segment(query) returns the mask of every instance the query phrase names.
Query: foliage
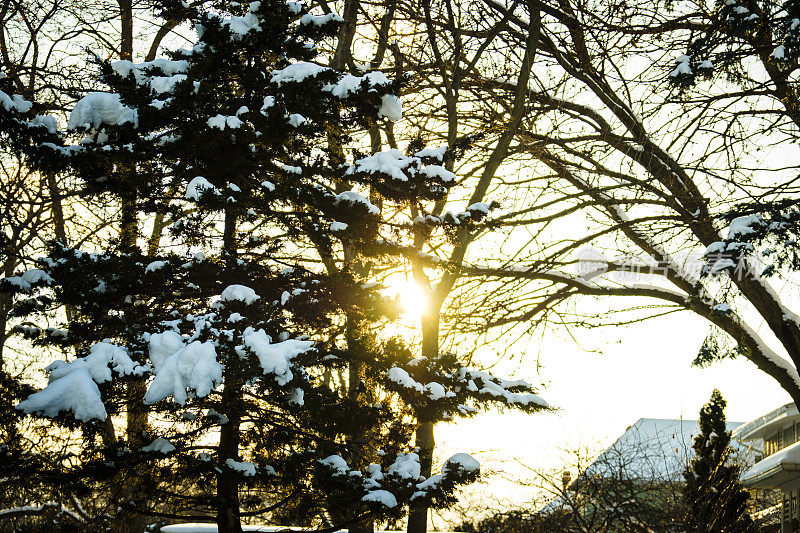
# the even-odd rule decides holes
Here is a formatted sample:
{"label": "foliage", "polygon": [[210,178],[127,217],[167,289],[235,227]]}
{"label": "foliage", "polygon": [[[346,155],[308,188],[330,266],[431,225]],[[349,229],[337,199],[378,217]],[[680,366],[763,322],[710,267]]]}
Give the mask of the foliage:
{"label": "foliage", "polygon": [[683,525],[684,531],[738,532],[752,530],[752,521],[746,510],[749,495],[743,488],[739,480],[740,467],[729,460],[731,455],[730,440],[731,436],[726,427],[724,411],[726,404],[719,391],[715,389],[709,401],[700,411],[700,433],[695,438],[693,445],[695,455],[684,474],[686,482],[684,493],[687,511]]}
{"label": "foliage", "polygon": [[[374,72],[358,77],[316,63],[323,40],[334,38],[342,21],[336,14],[313,15],[298,3],[273,0],[248,4],[161,2],[164,13],[193,22],[199,38],[191,49],[171,52],[169,58],[140,63],[97,61],[108,92],[89,92],[75,104],[66,131],[58,131],[53,120],[35,114],[35,106],[4,85],[0,117],[9,143],[42,173],[68,169],[83,183],[83,195],[112,195],[122,206],[120,235],[100,251],[81,250],[55,241],[37,267],[0,279],[0,290],[15,297],[14,315],[27,321],[16,331],[38,346],[63,349],[66,357],[48,366],[49,384],[17,405],[17,409],[52,420],[53,426],[82,434],[71,461],[57,472],[68,493],[99,491],[84,519],[93,528],[123,527],[131,515],[214,520],[225,531],[239,531],[242,516],[265,516],[278,509],[301,521],[351,527],[377,519],[398,519],[409,504],[442,507],[452,503],[457,486],[477,479],[480,465],[467,454],[455,454],[436,472],[420,472],[420,459],[409,443],[414,419],[430,422],[472,414],[491,401],[533,412],[547,406],[524,381],[508,381],[460,365],[454,355],[416,358],[396,342],[377,339],[373,330],[397,317],[397,303],[383,295],[360,258],[390,262],[401,256],[398,245],[381,236],[381,205],[400,207],[421,200],[438,201],[456,181],[440,165],[448,150],[388,150],[346,162],[344,147],[352,143],[352,134],[383,120],[399,120],[400,103],[395,94],[405,81]],[[143,252],[137,244],[138,217],[167,212],[173,219],[168,250]],[[72,310],[61,328],[44,327],[63,308]],[[118,437],[114,419],[125,415],[128,421],[127,439]],[[52,458],[39,455],[41,469],[54,469]],[[330,377],[348,371],[346,388]],[[332,257],[342,249],[346,260],[339,266]]]}

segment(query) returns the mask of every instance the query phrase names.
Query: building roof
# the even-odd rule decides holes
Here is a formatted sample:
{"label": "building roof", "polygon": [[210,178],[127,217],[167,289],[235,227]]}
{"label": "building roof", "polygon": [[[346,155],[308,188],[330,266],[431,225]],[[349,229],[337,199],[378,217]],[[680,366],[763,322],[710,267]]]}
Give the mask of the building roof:
{"label": "building roof", "polygon": [[[608,478],[636,479],[661,482],[683,482],[683,472],[694,454],[693,445],[694,437],[700,433],[698,420],[641,418],[633,424],[583,472],[572,483],[569,490],[578,490],[584,478],[595,475]],[[755,454],[750,446],[731,440],[731,445],[736,455],[746,465],[753,465]],[[564,505],[564,499],[560,496],[545,504],[538,512],[549,512]],[[732,431],[743,424],[740,422],[726,422],[727,431]]]}
{"label": "building roof", "polygon": [[[623,476],[633,479],[682,480],[683,471],[693,453],[692,445],[695,436],[701,432],[697,420],[667,419],[657,419],[641,418],[631,426],[587,468],[586,474]],[[727,422],[726,427],[730,431],[740,426],[742,422]],[[731,445],[736,451],[745,450],[743,446],[732,440]]]}
{"label": "building roof", "polygon": [[748,441],[758,439],[763,439],[767,435],[781,428],[783,425],[795,422],[800,421],[800,414],[795,403],[788,403],[752,421],[742,425],[733,432],[733,437],[740,441]]}
{"label": "building roof", "polygon": [[794,444],[782,449],[758,462],[742,474],[741,479],[744,484],[756,488],[780,488],[789,483],[796,483],[800,474],[800,441]]}

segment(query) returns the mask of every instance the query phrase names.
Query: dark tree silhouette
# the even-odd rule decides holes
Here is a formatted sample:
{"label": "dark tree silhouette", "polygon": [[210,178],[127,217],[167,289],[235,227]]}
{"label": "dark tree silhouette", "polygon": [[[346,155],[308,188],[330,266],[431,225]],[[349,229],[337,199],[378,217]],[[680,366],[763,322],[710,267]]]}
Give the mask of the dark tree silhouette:
{"label": "dark tree silhouette", "polygon": [[687,508],[687,514],[684,521],[684,530],[692,532],[698,531],[717,532],[743,532],[752,530],[752,521],[746,510],[746,503],[749,496],[739,481],[740,466],[728,460],[731,453],[730,443],[731,435],[726,429],[725,411],[726,403],[719,391],[715,389],[708,403],[701,408],[699,424],[701,431],[696,437],[693,446],[696,455],[685,471],[686,486],[684,492]]}

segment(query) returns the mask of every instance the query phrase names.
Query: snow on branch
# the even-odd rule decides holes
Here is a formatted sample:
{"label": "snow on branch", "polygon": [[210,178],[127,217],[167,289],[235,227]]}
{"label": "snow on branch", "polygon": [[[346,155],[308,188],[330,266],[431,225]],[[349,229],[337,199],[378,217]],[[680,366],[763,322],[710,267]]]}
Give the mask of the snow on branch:
{"label": "snow on branch", "polygon": [[4,509],[0,510],[0,519],[10,518],[17,515],[21,515],[42,514],[51,510],[58,510],[58,512],[62,512],[79,522],[84,522],[84,519],[76,513],[65,507],[64,505],[57,502],[47,502],[40,505],[30,505]]}
{"label": "snow on branch", "polygon": [[76,370],[51,383],[43,390],[33,394],[16,406],[17,409],[29,414],[36,413],[52,418],[63,412],[71,412],[75,419],[85,422],[95,419],[100,420],[106,420],[107,414],[98,387],[86,369],[76,369]]}
{"label": "snow on branch", "polygon": [[614,286],[601,285],[586,279],[586,276],[579,276],[553,270],[540,271],[534,268],[518,267],[491,267],[467,266],[463,269],[466,274],[482,276],[548,281],[565,285],[575,288],[580,294],[599,295],[621,295],[651,297],[666,300],[681,305],[685,305],[687,296],[685,292],[648,284],[638,284]]}
{"label": "snow on branch", "polygon": [[[188,398],[187,390],[193,390],[197,397],[206,397],[215,386],[222,383],[222,366],[217,362],[215,345],[211,342],[205,342],[195,341],[185,346],[181,346],[178,350],[159,363],[157,360],[163,353],[164,344],[160,345],[156,348],[157,357],[153,359],[153,341],[151,336],[150,342],[151,358],[154,362],[156,375],[146,391],[144,398],[144,403],[150,405],[172,396],[176,403],[183,405]],[[165,336],[165,342],[170,342],[175,339],[170,336],[168,341]]]}
{"label": "snow on branch", "polygon": [[70,115],[67,127],[68,130],[85,129],[97,129],[103,125],[121,125],[129,123],[138,128],[138,112],[122,104],[119,95],[111,93],[91,92],[77,102]]}
{"label": "snow on branch", "polygon": [[311,349],[314,343],[312,341],[293,339],[288,339],[273,344],[271,337],[262,329],[256,330],[249,326],[242,334],[243,343],[252,353],[256,355],[263,370],[264,374],[273,376],[278,385],[285,385],[293,379],[292,367],[292,360],[299,355]]}
{"label": "snow on branch", "polygon": [[49,384],[41,391],[33,394],[15,407],[27,413],[39,413],[48,417],[54,417],[63,412],[71,412],[75,419],[85,422],[95,419],[105,420],[107,415],[97,383],[104,383],[112,380],[112,371],[121,376],[137,374],[141,375],[147,369],[134,363],[124,348],[110,343],[102,342],[92,346],[88,355],[68,363],[59,359],[46,368],[50,373]]}
{"label": "snow on branch", "polygon": [[449,420],[455,415],[469,416],[477,412],[478,408],[488,406],[488,402],[494,402],[524,410],[548,409],[548,403],[537,395],[530,384],[522,380],[506,380],[492,375],[487,372],[468,368],[458,365],[452,355],[445,355],[437,358],[420,357],[392,367],[385,374],[387,388],[397,393],[421,417],[432,420]]}

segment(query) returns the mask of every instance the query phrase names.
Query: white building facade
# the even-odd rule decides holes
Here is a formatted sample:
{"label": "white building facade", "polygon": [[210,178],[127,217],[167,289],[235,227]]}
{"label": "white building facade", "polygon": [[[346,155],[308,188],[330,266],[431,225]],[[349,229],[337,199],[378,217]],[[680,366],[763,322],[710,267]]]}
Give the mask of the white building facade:
{"label": "white building facade", "polygon": [[757,451],[757,462],[742,474],[741,482],[750,489],[780,490],[782,495],[782,503],[780,512],[782,533],[800,533],[800,511],[798,504],[800,497],[800,441],[800,414],[794,403],[789,403],[733,430],[733,438]]}

